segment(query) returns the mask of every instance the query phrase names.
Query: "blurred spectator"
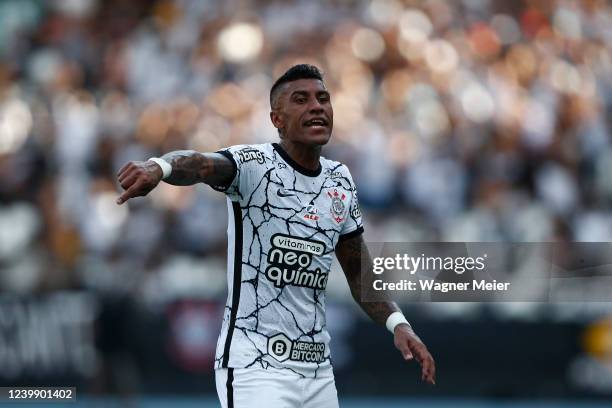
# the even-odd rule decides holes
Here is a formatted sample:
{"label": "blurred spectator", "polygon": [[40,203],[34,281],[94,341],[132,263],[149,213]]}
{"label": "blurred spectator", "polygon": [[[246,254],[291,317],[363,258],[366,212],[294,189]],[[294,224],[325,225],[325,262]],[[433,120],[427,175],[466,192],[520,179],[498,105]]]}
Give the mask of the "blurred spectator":
{"label": "blurred spectator", "polygon": [[[230,144],[272,142],[278,137],[268,118],[268,91],[273,79],[294,62],[313,62],[324,69],[335,107],[335,135],[325,154],[348,163],[353,170],[367,222],[366,235],[372,239],[499,241],[611,240],[612,226],[606,205],[611,195],[612,149],[609,118],[612,111],[612,7],[606,0],[571,0],[508,2],[468,1],[335,0],[320,4],[310,1],[203,2],[196,0],[131,1],[59,0],[50,2],[7,0],[0,4],[0,256],[6,271],[0,278],[1,290],[19,291],[84,285],[104,291],[111,288],[140,292],[146,298],[149,289],[171,265],[196,263],[205,256],[206,277],[224,283],[225,203],[222,196],[202,187],[178,188],[162,184],[151,196],[122,208],[113,204],[119,190],[114,175],[127,160],[142,159],[174,149],[214,150]],[[125,274],[125,280],[102,277],[111,270]]]}

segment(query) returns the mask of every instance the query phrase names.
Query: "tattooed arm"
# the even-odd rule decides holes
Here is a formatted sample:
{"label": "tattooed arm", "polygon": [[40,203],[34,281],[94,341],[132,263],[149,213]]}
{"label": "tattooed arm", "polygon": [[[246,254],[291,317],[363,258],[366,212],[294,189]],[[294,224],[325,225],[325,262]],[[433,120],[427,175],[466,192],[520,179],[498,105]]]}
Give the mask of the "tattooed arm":
{"label": "tattooed arm", "polygon": [[[339,242],[335,251],[338,259],[347,279],[353,298],[370,318],[378,324],[385,325],[387,319],[391,313],[401,311],[395,302],[365,302],[361,300],[362,287],[361,276],[362,270],[372,271],[372,261],[362,235],[358,235]],[[424,344],[409,325],[404,323],[396,326],[394,333],[394,343],[406,361],[415,358],[422,367],[422,380],[435,385],[435,362]]]}
{"label": "tattooed arm", "polygon": [[[212,185],[223,185],[231,183],[236,171],[234,165],[228,158],[218,153],[201,153],[193,151],[173,151],[161,157],[172,166],[172,174],[163,181],[173,185],[183,186],[196,184],[201,182]],[[118,180],[125,192],[117,199],[117,204],[121,204],[133,197],[145,196],[158,185],[162,178],[162,169],[158,164],[152,161],[130,161],[117,173]]]}

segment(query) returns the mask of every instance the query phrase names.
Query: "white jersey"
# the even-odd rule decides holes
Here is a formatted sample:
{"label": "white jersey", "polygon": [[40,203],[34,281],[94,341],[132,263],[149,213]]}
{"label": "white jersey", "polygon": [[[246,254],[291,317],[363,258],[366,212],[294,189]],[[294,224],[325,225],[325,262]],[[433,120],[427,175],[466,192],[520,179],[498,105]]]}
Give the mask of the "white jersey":
{"label": "white jersey", "polygon": [[319,170],[312,171],[297,164],[278,144],[232,146],[219,152],[235,162],[236,174],[230,185],[212,187],[227,194],[229,214],[228,237],[228,295],[221,332],[217,345],[215,368],[270,368],[288,369],[306,377],[315,377],[320,370],[330,368],[329,335],[326,328],[325,307],[325,289],[337,241],[361,234],[363,230],[355,186],[346,165],[321,157]]}

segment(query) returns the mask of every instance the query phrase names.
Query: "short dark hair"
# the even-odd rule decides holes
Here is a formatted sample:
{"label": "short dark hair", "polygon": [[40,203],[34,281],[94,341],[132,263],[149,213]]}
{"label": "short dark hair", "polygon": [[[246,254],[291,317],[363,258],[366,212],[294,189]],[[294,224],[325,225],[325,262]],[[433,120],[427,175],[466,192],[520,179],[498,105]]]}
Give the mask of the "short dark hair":
{"label": "short dark hair", "polygon": [[274,100],[281,86],[286,83],[302,79],[315,79],[323,81],[323,76],[320,70],[316,66],[308,64],[299,64],[291,67],[280,77],[274,83],[270,91],[270,105],[274,108]]}

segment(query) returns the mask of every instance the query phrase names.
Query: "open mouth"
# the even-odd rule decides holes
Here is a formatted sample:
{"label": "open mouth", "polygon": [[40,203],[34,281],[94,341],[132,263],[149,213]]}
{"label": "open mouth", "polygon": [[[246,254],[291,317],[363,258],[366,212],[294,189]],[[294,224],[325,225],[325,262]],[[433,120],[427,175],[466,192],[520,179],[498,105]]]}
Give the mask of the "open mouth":
{"label": "open mouth", "polygon": [[314,118],[309,120],[308,120],[303,123],[303,126],[308,127],[314,128],[321,127],[327,127],[328,123],[326,119],[322,118]]}

